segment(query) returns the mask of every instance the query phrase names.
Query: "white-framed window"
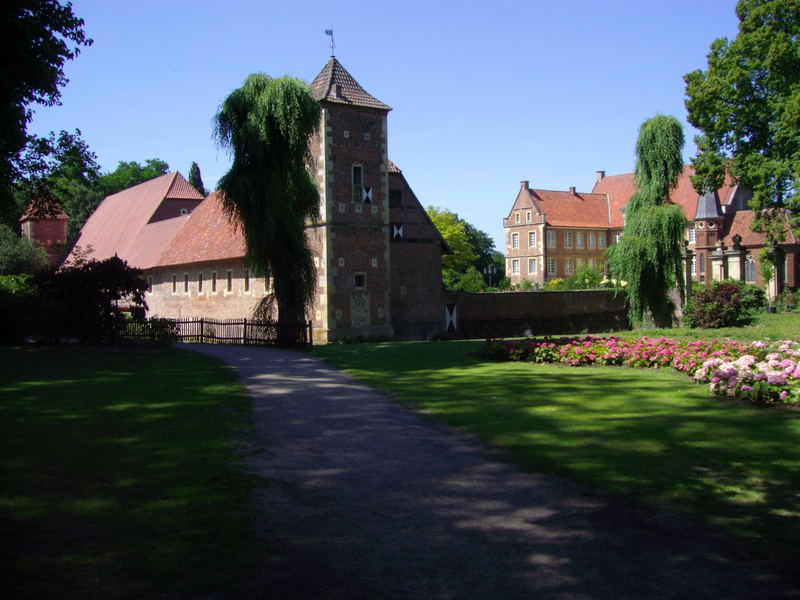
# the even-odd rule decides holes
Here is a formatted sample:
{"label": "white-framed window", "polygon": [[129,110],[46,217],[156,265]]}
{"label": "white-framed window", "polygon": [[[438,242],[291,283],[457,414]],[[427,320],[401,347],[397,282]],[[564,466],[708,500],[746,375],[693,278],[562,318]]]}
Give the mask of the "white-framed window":
{"label": "white-framed window", "polygon": [[227,270],[226,273],[226,291],[228,292],[232,292],[232,270]]}
{"label": "white-framed window", "polygon": [[211,276],[211,292],[216,294],[217,290],[217,273],[216,271],[212,271]]}
{"label": "white-framed window", "polygon": [[745,281],[753,284],[756,280],[756,263],[752,254],[748,254],[745,261]]}
{"label": "white-framed window", "polygon": [[580,249],[582,249],[585,247],[585,243],[584,234],[583,232],[577,232],[576,235],[576,247]]}
{"label": "white-framed window", "polygon": [[573,246],[573,233],[571,232],[564,232],[564,247],[567,248],[572,248]]}
{"label": "white-framed window", "polygon": [[363,168],[361,164],[354,164],[352,167],[352,191],[353,189],[352,201],[359,203],[363,201],[363,191],[364,187]]}
{"label": "white-framed window", "polygon": [[536,248],[537,242],[537,232],[535,231],[529,231],[528,234],[528,248]]}
{"label": "white-framed window", "polygon": [[548,275],[555,275],[557,269],[556,258],[548,258],[547,261],[547,271]]}
{"label": "white-framed window", "polygon": [[571,258],[566,258],[565,261],[565,274],[568,275],[573,275],[574,273],[574,266],[573,259]]}
{"label": "white-framed window", "polygon": [[527,223],[531,223],[532,221],[532,211],[527,211],[526,214],[526,221]]}
{"label": "white-framed window", "polygon": [[512,249],[519,249],[519,233],[512,233]]}
{"label": "white-framed window", "polygon": [[520,222],[520,215],[519,211],[516,211],[515,214],[515,224],[519,224]]}
{"label": "white-framed window", "polygon": [[584,259],[582,258],[577,258],[576,261],[577,268],[583,266],[584,263]]}
{"label": "white-framed window", "polygon": [[536,275],[537,271],[537,259],[535,258],[529,258],[528,261],[528,274],[531,275]]}
{"label": "white-framed window", "polygon": [[590,258],[588,261],[588,265],[592,268],[596,268],[597,264],[596,263],[596,259],[594,258]]}
{"label": "white-framed window", "polygon": [[203,291],[203,282],[204,284],[203,276],[203,272],[199,272],[197,276],[198,289],[198,293],[202,293]]}
{"label": "white-framed window", "polygon": [[557,243],[556,242],[556,232],[551,230],[548,230],[547,235],[547,247],[552,249],[556,247]]}
{"label": "white-framed window", "polygon": [[512,262],[512,274],[517,275],[515,274],[519,274],[520,270],[520,263],[519,259],[513,259]]}
{"label": "white-framed window", "polygon": [[696,239],[696,232],[695,228],[690,228],[688,232],[688,239],[690,243],[695,243]]}
{"label": "white-framed window", "polygon": [[615,233],[614,236],[614,243],[619,243],[621,238],[621,234],[619,233]]}
{"label": "white-framed window", "polygon": [[598,247],[603,250],[606,246],[607,239],[606,236],[606,232],[599,232],[597,235]]}
{"label": "white-framed window", "polygon": [[693,254],[691,262],[691,275],[694,275],[693,276],[697,274],[697,256]]}
{"label": "white-framed window", "polygon": [[587,245],[589,249],[594,249],[596,246],[596,242],[595,233],[590,231],[587,235]]}

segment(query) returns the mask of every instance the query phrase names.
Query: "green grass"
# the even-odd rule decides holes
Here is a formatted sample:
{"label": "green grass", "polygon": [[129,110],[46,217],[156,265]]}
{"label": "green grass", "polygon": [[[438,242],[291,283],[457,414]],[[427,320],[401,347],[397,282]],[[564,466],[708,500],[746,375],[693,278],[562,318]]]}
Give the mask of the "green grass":
{"label": "green grass", "polygon": [[796,312],[770,313],[759,313],[755,315],[751,323],[745,326],[714,329],[698,329],[684,328],[662,329],[638,329],[631,331],[617,333],[622,337],[632,337],[643,335],[655,337],[666,336],[681,339],[710,339],[727,337],[742,341],[770,340],[775,341],[786,339],[800,340],[800,311]]}
{"label": "green grass", "polygon": [[235,584],[248,567],[257,546],[251,527],[250,492],[255,482],[237,464],[237,441],[251,428],[249,400],[231,372],[214,361],[186,351],[72,347],[0,349],[0,538],[10,559],[3,582],[22,598],[121,598],[202,597]]}
{"label": "green grass", "polygon": [[763,409],[708,397],[706,387],[692,383],[687,376],[673,372],[602,367],[578,368],[522,363],[486,363],[476,357],[479,341],[326,345],[315,350],[316,355],[427,413],[498,444],[506,450],[510,459],[525,469],[557,473],[636,500],[672,510],[690,512],[743,537],[743,547],[760,553],[798,560],[800,553],[797,543],[800,526],[800,412],[783,409]]}

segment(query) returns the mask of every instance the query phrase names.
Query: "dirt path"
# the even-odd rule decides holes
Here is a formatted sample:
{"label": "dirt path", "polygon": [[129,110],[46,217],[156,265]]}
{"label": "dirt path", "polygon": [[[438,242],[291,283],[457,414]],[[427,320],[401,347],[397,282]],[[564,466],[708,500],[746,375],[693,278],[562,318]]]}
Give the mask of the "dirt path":
{"label": "dirt path", "polygon": [[584,487],[550,476],[523,473],[504,463],[479,442],[427,421],[346,375],[306,355],[269,349],[204,345],[191,348],[224,361],[235,369],[253,397],[256,428],[251,467],[273,483],[257,494],[264,513],[259,527],[273,550],[258,580],[248,587],[249,596],[277,599],[565,599],[677,598],[762,599],[799,597],[798,584],[747,561],[728,539],[707,533],[689,520],[624,504]]}

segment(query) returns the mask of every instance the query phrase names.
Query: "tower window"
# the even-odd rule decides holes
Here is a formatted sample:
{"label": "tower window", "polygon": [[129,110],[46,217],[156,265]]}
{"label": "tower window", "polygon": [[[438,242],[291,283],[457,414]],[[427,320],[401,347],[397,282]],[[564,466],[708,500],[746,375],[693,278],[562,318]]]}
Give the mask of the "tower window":
{"label": "tower window", "polygon": [[352,170],[352,183],[353,191],[352,202],[362,202],[364,181],[363,178],[363,167],[360,165],[353,165]]}
{"label": "tower window", "polygon": [[362,289],[366,287],[366,275],[363,273],[354,273],[354,287],[357,289]]}

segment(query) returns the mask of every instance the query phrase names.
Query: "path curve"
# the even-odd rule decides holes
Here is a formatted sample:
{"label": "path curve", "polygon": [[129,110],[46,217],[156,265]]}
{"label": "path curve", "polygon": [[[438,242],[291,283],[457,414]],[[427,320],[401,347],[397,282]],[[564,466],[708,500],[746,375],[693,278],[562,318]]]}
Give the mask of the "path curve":
{"label": "path curve", "polygon": [[255,430],[249,467],[271,482],[257,493],[262,513],[259,529],[272,549],[259,576],[247,587],[249,597],[278,599],[540,599],[701,598],[754,599],[799,597],[797,582],[746,561],[729,539],[703,531],[688,519],[645,510],[553,476],[524,473],[503,462],[484,445],[414,413],[309,355],[266,348],[192,344],[189,349],[220,359],[236,371],[253,399]]}

